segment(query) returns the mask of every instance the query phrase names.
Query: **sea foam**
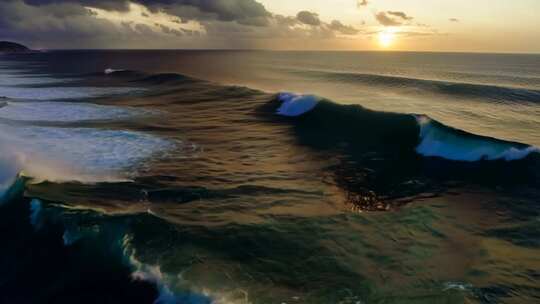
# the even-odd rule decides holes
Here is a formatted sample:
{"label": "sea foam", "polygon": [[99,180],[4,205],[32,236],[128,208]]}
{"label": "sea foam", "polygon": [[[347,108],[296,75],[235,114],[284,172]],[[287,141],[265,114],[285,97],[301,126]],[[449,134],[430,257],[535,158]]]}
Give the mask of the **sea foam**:
{"label": "sea foam", "polygon": [[144,160],[159,153],[163,153],[174,146],[173,142],[151,135],[137,132],[117,130],[104,130],[85,128],[65,128],[26,126],[14,127],[7,125],[0,125],[0,166],[1,170],[0,184],[9,184],[20,174],[39,180],[57,181],[102,182],[127,180],[135,174],[137,166]]}
{"label": "sea foam", "polygon": [[299,95],[292,93],[280,93],[278,96],[278,100],[282,102],[280,107],[277,110],[277,114],[284,116],[288,116],[292,117],[295,116],[299,116],[308,112],[315,108],[319,102],[320,98],[316,96],[312,95]]}
{"label": "sea foam", "polygon": [[116,69],[108,68],[104,70],[104,74],[108,75],[116,72],[121,72],[126,70],[122,69]]}
{"label": "sea foam", "polygon": [[428,116],[419,115],[415,117],[420,127],[420,142],[416,149],[419,154],[429,157],[441,157],[449,160],[473,162],[483,160],[504,160],[509,161],[522,159],[535,152],[540,152],[540,149],[536,147],[523,145],[466,133],[462,131],[452,129],[432,120]]}

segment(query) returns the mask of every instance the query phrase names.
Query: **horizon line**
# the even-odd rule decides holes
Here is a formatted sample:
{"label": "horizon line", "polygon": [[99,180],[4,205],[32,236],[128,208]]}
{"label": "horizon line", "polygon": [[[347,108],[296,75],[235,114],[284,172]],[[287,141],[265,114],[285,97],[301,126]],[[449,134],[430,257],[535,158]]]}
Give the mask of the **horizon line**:
{"label": "horizon line", "polygon": [[242,48],[238,49],[230,48],[43,48],[41,49],[34,49],[32,50],[45,52],[48,51],[239,51],[254,52],[258,51],[263,52],[366,52],[389,53],[431,53],[454,54],[484,54],[507,55],[540,55],[540,51],[535,52],[490,51],[470,51],[434,50],[430,51],[426,50],[391,50],[369,49],[360,50],[350,49],[276,49]]}

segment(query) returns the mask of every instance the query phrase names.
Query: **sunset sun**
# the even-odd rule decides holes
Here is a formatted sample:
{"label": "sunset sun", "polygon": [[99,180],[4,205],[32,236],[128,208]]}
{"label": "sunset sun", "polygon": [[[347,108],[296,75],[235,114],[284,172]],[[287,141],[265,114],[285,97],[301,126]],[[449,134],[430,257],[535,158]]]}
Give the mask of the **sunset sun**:
{"label": "sunset sun", "polygon": [[387,48],[391,47],[395,40],[395,35],[394,31],[390,30],[383,30],[385,31],[381,31],[378,35],[378,42],[381,48]]}

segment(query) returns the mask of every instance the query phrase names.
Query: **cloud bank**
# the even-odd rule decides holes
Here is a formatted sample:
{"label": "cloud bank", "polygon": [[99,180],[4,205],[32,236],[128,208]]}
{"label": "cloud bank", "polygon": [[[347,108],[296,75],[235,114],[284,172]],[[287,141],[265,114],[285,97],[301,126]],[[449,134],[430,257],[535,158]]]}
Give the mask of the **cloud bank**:
{"label": "cloud bank", "polygon": [[28,43],[33,46],[47,48],[211,48],[248,48],[256,45],[257,39],[273,39],[277,38],[298,39],[333,39],[337,37],[358,35],[359,30],[338,20],[323,21],[316,12],[304,10],[291,17],[272,13],[256,0],[85,0],[2,0],[0,4],[0,39],[13,40]]}

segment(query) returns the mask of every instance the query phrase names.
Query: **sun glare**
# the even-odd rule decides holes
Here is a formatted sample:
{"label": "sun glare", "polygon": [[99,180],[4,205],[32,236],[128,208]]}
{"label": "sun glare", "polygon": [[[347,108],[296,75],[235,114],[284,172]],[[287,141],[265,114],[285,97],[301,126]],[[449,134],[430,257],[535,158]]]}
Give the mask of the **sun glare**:
{"label": "sun glare", "polygon": [[383,48],[387,48],[391,46],[394,42],[395,38],[395,34],[394,31],[388,30],[384,30],[378,34],[378,39],[379,45]]}

